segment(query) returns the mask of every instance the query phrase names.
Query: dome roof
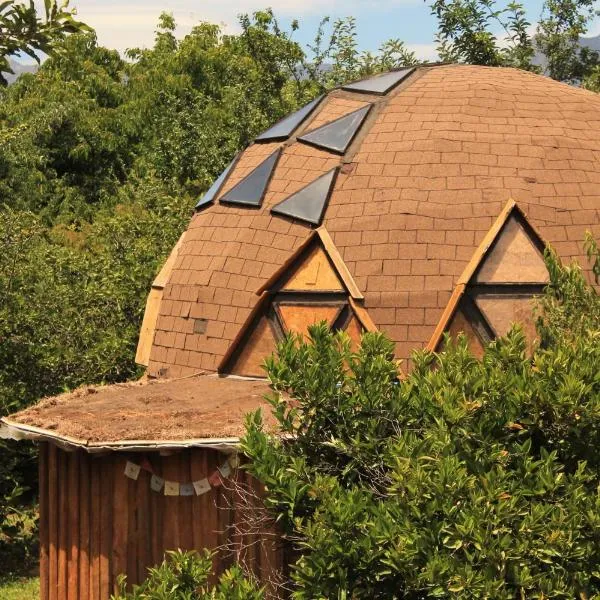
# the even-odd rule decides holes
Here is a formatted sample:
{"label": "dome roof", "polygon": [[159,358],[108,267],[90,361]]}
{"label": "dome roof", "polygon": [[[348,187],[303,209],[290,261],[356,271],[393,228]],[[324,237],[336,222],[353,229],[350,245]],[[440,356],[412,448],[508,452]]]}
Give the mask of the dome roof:
{"label": "dome roof", "polygon": [[[416,68],[378,82],[337,89],[275,127],[245,149],[198,209],[153,287],[148,303],[137,359],[155,376],[177,376],[222,368],[265,301],[269,283],[296,269],[310,243],[321,244],[329,264],[344,285],[328,293],[346,294],[364,328],[379,328],[395,341],[398,358],[407,358],[411,350],[427,345],[449,322],[460,285],[469,285],[464,272],[472,274],[510,218],[516,245],[538,247],[543,241],[552,244],[565,262],[574,259],[586,265],[582,244],[586,229],[600,237],[600,96],[516,69],[452,65]],[[523,275],[517,282],[542,284]],[[516,283],[490,278],[492,284]]]}

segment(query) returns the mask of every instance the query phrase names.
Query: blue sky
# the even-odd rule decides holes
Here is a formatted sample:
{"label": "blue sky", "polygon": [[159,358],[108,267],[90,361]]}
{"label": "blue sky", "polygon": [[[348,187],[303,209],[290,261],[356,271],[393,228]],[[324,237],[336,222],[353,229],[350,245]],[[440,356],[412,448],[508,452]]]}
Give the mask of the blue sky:
{"label": "blue sky", "polygon": [[[390,38],[399,38],[418,54],[419,58],[431,60],[436,58],[434,42],[435,22],[424,0],[204,0],[180,0],[168,2],[153,0],[71,0],[71,5],[77,8],[80,19],[96,29],[100,44],[123,50],[129,47],[152,45],[155,26],[161,11],[172,12],[179,25],[178,33],[183,36],[198,21],[207,21],[225,24],[227,31],[232,32],[237,30],[236,15],[242,12],[250,12],[271,5],[283,25],[295,17],[299,19],[301,27],[295,38],[304,45],[312,40],[320,18],[326,15],[333,19],[350,15],[357,19],[359,44],[362,50],[376,50],[381,42]],[[530,20],[534,22],[538,19],[543,0],[524,0]],[[600,35],[600,21],[596,20],[589,35]]]}

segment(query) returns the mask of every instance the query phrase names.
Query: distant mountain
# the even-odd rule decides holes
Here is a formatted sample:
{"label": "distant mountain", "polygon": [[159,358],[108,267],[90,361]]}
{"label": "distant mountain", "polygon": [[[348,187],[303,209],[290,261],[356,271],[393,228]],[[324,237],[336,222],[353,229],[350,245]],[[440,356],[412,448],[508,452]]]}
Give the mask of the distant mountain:
{"label": "distant mountain", "polygon": [[5,73],[4,75],[7,80],[9,84],[12,83],[23,73],[29,72],[30,73],[35,73],[39,68],[37,64],[25,64],[15,60],[9,59],[10,65],[15,74]]}
{"label": "distant mountain", "polygon": [[600,35],[594,37],[588,38],[584,37],[580,38],[580,42],[582,46],[589,48],[595,51],[600,52]]}

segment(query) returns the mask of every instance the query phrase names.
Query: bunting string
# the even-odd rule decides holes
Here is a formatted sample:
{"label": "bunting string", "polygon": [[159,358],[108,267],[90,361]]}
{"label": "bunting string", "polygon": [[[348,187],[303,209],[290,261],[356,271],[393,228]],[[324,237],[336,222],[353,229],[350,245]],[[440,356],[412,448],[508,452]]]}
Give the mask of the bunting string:
{"label": "bunting string", "polygon": [[150,483],[150,487],[152,491],[163,494],[166,496],[200,496],[207,493],[212,489],[223,485],[224,480],[230,477],[233,471],[238,468],[240,463],[238,455],[234,454],[225,461],[211,474],[205,478],[196,481],[184,482],[166,480],[155,473],[149,460],[145,458],[138,464],[131,461],[127,461],[125,466],[124,475],[129,478],[137,481],[142,470],[151,474]]}

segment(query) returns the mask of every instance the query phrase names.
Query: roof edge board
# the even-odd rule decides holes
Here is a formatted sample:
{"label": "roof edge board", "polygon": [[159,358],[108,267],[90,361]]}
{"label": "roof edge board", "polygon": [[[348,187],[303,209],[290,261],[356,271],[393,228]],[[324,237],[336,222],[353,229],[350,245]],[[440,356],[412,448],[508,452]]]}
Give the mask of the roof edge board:
{"label": "roof edge board", "polygon": [[454,289],[451,296],[429,341],[425,348],[427,351],[436,352],[447,328],[451,320],[455,314],[461,299],[464,294],[467,285],[463,283],[458,283]]}
{"label": "roof edge board", "polygon": [[367,310],[362,306],[356,303],[354,299],[350,296],[349,301],[350,306],[360,323],[364,328],[368,332],[375,332],[379,331],[376,325],[371,318]]}
{"label": "roof edge board", "polygon": [[284,277],[288,270],[317,237],[320,240],[327,256],[351,297],[358,300],[364,300],[364,297],[354,280],[343,260],[332,239],[324,226],[320,226],[311,232],[304,242],[289,256],[283,264],[256,292],[257,295],[261,295],[268,291],[280,280]]}

